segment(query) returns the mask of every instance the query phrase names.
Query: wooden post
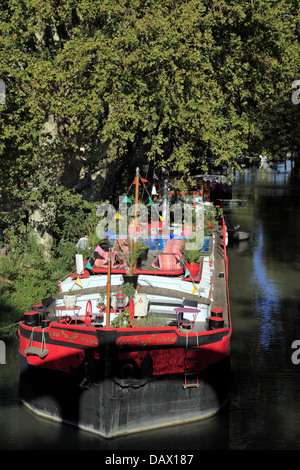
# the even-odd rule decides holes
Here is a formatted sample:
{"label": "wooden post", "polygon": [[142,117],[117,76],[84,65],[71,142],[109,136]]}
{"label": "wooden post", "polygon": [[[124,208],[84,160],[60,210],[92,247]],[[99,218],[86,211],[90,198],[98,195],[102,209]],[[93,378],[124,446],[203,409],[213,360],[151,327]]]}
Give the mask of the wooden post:
{"label": "wooden post", "polygon": [[138,189],[139,181],[139,168],[136,169],[135,187],[135,222],[134,227],[135,225],[134,239],[136,239],[136,227],[138,212],[138,199],[139,187]]}
{"label": "wooden post", "polygon": [[[136,169],[135,186],[135,212],[134,231],[134,249],[137,237],[137,226],[138,208],[139,189],[139,168]],[[135,262],[134,270],[134,274],[136,272],[137,262]]]}
{"label": "wooden post", "polygon": [[109,248],[108,262],[108,266],[107,285],[107,299],[106,318],[106,327],[108,328],[110,324],[110,303],[111,283],[111,248]]}

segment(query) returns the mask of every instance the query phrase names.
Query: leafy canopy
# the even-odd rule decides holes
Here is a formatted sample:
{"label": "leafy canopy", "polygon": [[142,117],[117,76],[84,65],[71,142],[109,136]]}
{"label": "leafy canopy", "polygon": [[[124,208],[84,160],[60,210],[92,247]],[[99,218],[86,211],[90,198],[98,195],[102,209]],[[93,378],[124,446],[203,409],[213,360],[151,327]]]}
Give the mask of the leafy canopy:
{"label": "leafy canopy", "polygon": [[[141,149],[151,164],[185,177],[196,162],[206,168],[211,155],[217,156],[217,161],[237,168],[239,156],[263,151],[283,151],[298,144],[288,139],[286,130],[290,131],[296,110],[291,103],[291,84],[299,71],[298,10],[296,1],[250,0],[242,3],[235,0],[122,0],[118,1],[104,0],[8,0],[0,5],[0,73],[7,86],[7,101],[0,111],[1,188],[14,198],[29,197],[26,184],[36,176],[38,188],[41,179],[54,189],[76,186],[81,168],[90,169],[101,156],[101,148],[107,143],[106,151],[120,167],[128,165],[134,153]],[[45,124],[50,119],[53,125],[49,136],[45,137]]]}

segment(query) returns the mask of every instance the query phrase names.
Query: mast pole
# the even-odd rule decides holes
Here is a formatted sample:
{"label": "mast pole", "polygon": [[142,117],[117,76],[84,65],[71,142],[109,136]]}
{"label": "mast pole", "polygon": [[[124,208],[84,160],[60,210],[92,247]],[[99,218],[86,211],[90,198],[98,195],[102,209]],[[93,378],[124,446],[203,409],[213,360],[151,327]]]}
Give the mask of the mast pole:
{"label": "mast pole", "polygon": [[136,237],[136,226],[138,211],[138,205],[139,187],[138,189],[139,183],[139,168],[136,169],[135,187],[135,239]]}
{"label": "mast pole", "polygon": [[[135,211],[134,230],[134,238],[133,249],[135,249],[135,246],[137,238],[137,223],[138,211],[138,207],[139,187],[139,169],[138,166],[136,170],[135,185]],[[136,272],[137,262],[135,262],[134,269],[134,273]]]}
{"label": "mast pole", "polygon": [[106,318],[106,328],[109,328],[110,320],[110,303],[111,283],[111,248],[109,248],[108,262],[108,266],[107,285],[107,299]]}

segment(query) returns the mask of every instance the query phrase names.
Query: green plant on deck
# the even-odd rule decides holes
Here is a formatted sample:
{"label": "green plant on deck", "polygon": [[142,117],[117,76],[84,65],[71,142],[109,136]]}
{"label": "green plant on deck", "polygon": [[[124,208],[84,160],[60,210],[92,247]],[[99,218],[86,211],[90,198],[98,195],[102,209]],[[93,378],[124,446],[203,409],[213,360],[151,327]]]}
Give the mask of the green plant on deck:
{"label": "green plant on deck", "polygon": [[97,306],[98,308],[106,306],[105,305],[105,298],[107,291],[106,293],[106,289],[101,289],[99,292],[99,299],[97,303]]}
{"label": "green plant on deck", "polygon": [[121,287],[123,294],[130,299],[132,299],[134,297],[136,290],[132,283],[124,283]]}
{"label": "green plant on deck", "polygon": [[126,243],[128,246],[128,254],[126,254],[122,253],[122,258],[123,256],[126,260],[127,267],[125,272],[129,275],[133,275],[136,271],[135,266],[136,268],[136,263],[144,251],[144,250],[148,248],[146,244],[140,239],[139,240],[135,240],[129,237],[126,238]]}
{"label": "green plant on deck", "polygon": [[125,310],[119,312],[115,318],[111,321],[111,325],[116,328],[125,328],[130,326],[131,324],[131,320],[130,311],[129,309],[125,309]]}
{"label": "green plant on deck", "polygon": [[201,251],[197,250],[190,250],[185,247],[187,246],[184,246],[183,250],[182,248],[182,253],[186,263],[190,264],[199,263],[200,263],[201,257]]}
{"label": "green plant on deck", "polygon": [[155,327],[166,326],[166,325],[169,320],[167,320],[163,317],[156,314],[154,314],[148,313],[144,318],[140,318],[136,321],[134,326],[137,327]]}
{"label": "green plant on deck", "polygon": [[212,235],[215,228],[218,226],[220,218],[223,216],[223,210],[220,208],[216,209],[216,207],[212,205],[208,205],[210,206],[205,206],[204,211],[204,235],[207,236]]}

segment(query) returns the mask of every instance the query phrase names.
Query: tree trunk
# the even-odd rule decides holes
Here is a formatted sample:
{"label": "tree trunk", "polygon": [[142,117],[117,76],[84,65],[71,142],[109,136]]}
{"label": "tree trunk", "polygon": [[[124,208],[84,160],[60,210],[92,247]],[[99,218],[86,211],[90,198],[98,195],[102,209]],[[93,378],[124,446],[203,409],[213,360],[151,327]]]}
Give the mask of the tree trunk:
{"label": "tree trunk", "polygon": [[29,211],[29,222],[33,229],[34,236],[35,236],[38,243],[43,249],[44,253],[44,259],[46,262],[50,260],[51,256],[51,252],[53,245],[53,235],[51,229],[51,220],[53,220],[55,216],[55,209],[52,203],[43,203],[37,208],[35,208]]}

